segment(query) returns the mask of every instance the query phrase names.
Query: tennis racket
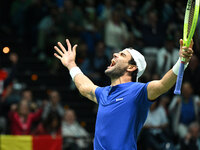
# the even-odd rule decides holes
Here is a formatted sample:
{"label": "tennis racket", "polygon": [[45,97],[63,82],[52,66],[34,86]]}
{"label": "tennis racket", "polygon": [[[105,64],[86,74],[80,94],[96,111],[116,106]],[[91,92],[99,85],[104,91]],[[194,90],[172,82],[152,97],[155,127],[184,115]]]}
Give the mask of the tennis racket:
{"label": "tennis racket", "polygon": [[[192,38],[194,34],[198,19],[199,11],[199,0],[188,0],[186,8],[184,21],[183,36],[183,46],[187,46],[185,47],[189,48]],[[181,62],[178,75],[177,78],[176,85],[175,87],[174,94],[179,95],[181,94],[181,89],[182,81],[184,73],[184,67],[185,59],[183,58],[181,58]]]}

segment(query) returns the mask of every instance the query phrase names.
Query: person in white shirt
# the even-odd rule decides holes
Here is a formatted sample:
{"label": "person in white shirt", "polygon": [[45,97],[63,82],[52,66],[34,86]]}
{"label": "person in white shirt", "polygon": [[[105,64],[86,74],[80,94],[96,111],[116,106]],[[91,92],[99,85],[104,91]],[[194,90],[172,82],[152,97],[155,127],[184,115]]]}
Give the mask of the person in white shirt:
{"label": "person in white shirt", "polygon": [[168,135],[165,134],[165,130],[169,129],[168,128],[168,120],[166,112],[164,108],[161,104],[157,103],[160,101],[156,101],[151,105],[144,127],[142,135],[144,138],[145,143],[149,143],[144,145],[148,146],[148,148],[152,148],[156,150],[159,150],[164,148],[164,145],[166,145],[166,143],[170,143],[171,142],[168,136]]}
{"label": "person in white shirt", "polygon": [[200,104],[200,97],[196,95],[193,94],[193,89],[190,82],[183,82],[182,89],[182,95],[180,96],[174,96],[169,106],[169,110],[172,121],[172,127],[174,134],[178,135],[179,138],[185,138],[187,135],[188,129],[190,124],[199,120]]}
{"label": "person in white shirt", "polygon": [[170,69],[177,60],[179,56],[179,51],[176,47],[175,49],[174,42],[174,40],[168,38],[165,42],[165,46],[160,49],[159,50],[157,54],[157,73],[162,77],[166,71]]}
{"label": "person in white shirt", "polygon": [[125,45],[129,37],[128,29],[127,28],[125,24],[121,20],[121,14],[117,11],[113,11],[112,13],[112,17],[108,20],[105,26],[105,38],[104,36],[105,42],[107,49],[106,53],[109,58],[111,58],[113,52],[117,52],[121,50]]}
{"label": "person in white shirt", "polygon": [[61,133],[64,138],[64,145],[63,147],[67,149],[77,147],[74,149],[85,148],[88,146],[87,139],[89,138],[89,134],[76,120],[76,116],[74,111],[70,109],[68,109],[67,111],[66,109],[64,116],[61,127]]}

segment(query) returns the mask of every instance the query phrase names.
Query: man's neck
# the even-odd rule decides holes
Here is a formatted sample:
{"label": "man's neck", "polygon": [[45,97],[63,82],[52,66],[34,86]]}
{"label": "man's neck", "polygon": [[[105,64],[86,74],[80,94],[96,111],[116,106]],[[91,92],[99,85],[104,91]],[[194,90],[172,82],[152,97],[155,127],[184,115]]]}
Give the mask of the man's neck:
{"label": "man's neck", "polygon": [[132,81],[130,76],[122,76],[116,79],[111,79],[111,86],[115,86],[119,84],[130,82]]}

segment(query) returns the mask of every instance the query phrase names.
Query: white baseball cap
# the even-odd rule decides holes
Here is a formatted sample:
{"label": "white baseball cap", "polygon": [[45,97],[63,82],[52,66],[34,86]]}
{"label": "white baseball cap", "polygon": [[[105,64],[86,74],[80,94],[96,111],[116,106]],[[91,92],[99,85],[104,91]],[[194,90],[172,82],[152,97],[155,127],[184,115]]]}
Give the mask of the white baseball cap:
{"label": "white baseball cap", "polygon": [[138,66],[137,80],[138,82],[138,78],[143,74],[145,70],[147,65],[144,57],[141,53],[134,49],[129,48],[127,48],[123,50],[126,50],[130,53],[132,57],[135,61],[136,63],[137,68]]}

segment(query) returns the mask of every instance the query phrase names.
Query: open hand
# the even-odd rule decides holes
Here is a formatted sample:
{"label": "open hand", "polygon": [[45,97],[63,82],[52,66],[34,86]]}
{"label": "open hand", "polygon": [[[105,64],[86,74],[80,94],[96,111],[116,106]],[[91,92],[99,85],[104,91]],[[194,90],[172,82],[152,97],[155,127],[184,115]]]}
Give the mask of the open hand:
{"label": "open hand", "polygon": [[54,48],[57,52],[58,53],[54,53],[54,56],[58,58],[62,63],[62,64],[70,70],[72,67],[76,66],[75,60],[76,54],[76,49],[77,45],[74,45],[72,49],[71,46],[71,45],[68,39],[66,39],[66,43],[67,43],[68,50],[66,50],[64,46],[63,47],[62,43],[58,42],[59,49],[57,46],[54,46]]}

